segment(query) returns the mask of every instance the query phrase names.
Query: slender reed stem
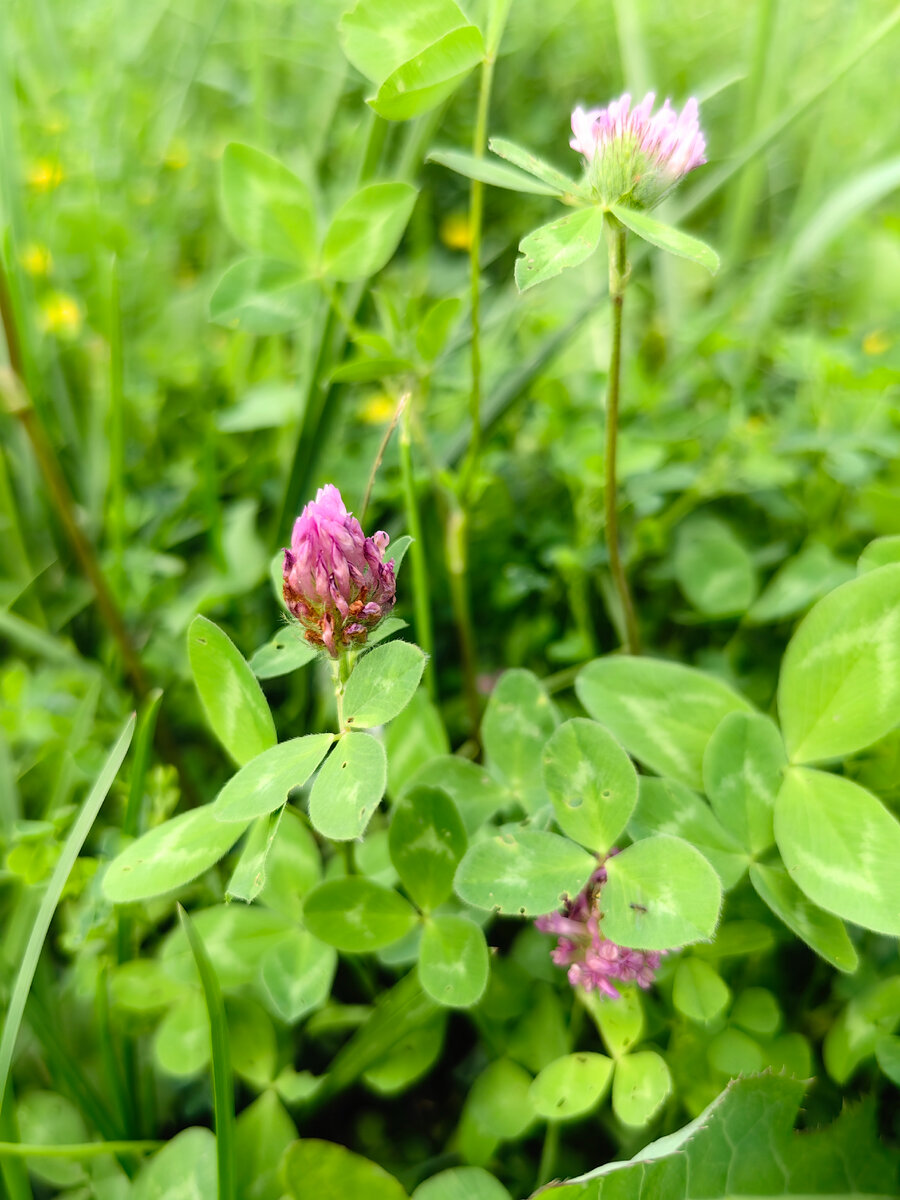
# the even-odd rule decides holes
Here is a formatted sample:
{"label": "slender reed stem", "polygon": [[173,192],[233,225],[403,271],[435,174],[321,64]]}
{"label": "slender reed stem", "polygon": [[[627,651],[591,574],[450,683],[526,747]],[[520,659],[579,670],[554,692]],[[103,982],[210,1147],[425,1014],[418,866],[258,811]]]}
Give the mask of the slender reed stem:
{"label": "slender reed stem", "polygon": [[429,657],[424,676],[425,685],[430,699],[436,702],[437,694],[433,661],[434,653],[434,642],[428,570],[423,533],[415,487],[411,446],[411,396],[407,393],[404,398],[399,444],[404,503],[408,530],[413,539],[408,552],[413,573],[414,621],[417,641]]}
{"label": "slender reed stem", "polygon": [[616,462],[620,393],[622,322],[624,294],[628,278],[628,268],[626,252],[626,231],[611,214],[607,214],[607,231],[609,246],[609,263],[610,297],[612,308],[612,332],[607,401],[605,446],[605,478],[604,499],[606,536],[611,572],[622,610],[625,632],[624,645],[629,654],[640,654],[640,641],[636,615],[619,549]]}

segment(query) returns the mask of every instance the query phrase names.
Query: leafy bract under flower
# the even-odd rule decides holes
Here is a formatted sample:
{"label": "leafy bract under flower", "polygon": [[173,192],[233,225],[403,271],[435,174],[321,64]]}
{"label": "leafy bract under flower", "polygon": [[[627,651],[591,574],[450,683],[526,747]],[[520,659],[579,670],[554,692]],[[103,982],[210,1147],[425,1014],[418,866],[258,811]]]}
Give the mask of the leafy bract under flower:
{"label": "leafy bract under flower", "polygon": [[[540,931],[557,935],[559,939],[551,957],[558,966],[568,966],[568,978],[571,985],[589,992],[595,990],[613,999],[620,999],[620,994],[614,983],[636,983],[645,990],[653,984],[663,952],[646,952],[623,947],[605,937],[601,927],[603,914],[600,908],[600,892],[607,879],[606,868],[601,864],[575,899],[566,903],[562,912],[539,917],[534,923]],[[609,856],[619,853],[614,847]]]}
{"label": "leafy bract under flower", "polygon": [[619,203],[642,209],[650,209],[660,202],[685,174],[705,162],[705,140],[699,125],[697,100],[690,98],[680,113],[673,109],[667,98],[659,111],[652,115],[655,93],[650,92],[632,109],[630,95],[626,93],[607,107],[588,110],[578,107],[573,111],[571,147],[585,157],[588,182],[596,199],[606,206]]}
{"label": "leafy bract under flower", "polygon": [[348,647],[363,644],[372,630],[390,613],[395,601],[394,560],[384,561],[384,554],[389,542],[388,534],[380,531],[366,538],[359,523],[347,510],[338,489],[331,484],[317,491],[315,500],[307,504],[293,528],[290,549],[284,549],[283,591],[286,604],[293,615],[304,627],[306,639],[313,645],[324,647],[335,659]]}

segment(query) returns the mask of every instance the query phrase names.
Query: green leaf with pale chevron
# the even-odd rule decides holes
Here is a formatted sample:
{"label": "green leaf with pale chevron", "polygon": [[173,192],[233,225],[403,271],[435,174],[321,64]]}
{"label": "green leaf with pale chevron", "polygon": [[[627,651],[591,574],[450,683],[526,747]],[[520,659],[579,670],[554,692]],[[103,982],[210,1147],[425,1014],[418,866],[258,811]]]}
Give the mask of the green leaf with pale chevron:
{"label": "green leaf with pale chevron", "polygon": [[662,660],[624,656],[596,659],[583,669],[576,680],[576,693],[589,714],[608,728],[629,753],[652,770],[698,789],[702,788],[702,762],[708,741],[724,717],[735,711],[753,711],[747,701],[724,682],[693,668]]}
{"label": "green leaf with pale chevron", "polygon": [[848,779],[808,768],[790,768],[777,797],[775,808],[775,837],[788,873],[807,896],[826,911],[880,933],[900,937],[900,823],[871,792]]}
{"label": "green leaf with pale chevron", "polygon": [[872,744],[900,723],[900,564],[883,566],[846,583],[818,602],[798,627],[783,657],[778,690],[778,707],[787,749],[792,762],[805,764],[841,759]]}

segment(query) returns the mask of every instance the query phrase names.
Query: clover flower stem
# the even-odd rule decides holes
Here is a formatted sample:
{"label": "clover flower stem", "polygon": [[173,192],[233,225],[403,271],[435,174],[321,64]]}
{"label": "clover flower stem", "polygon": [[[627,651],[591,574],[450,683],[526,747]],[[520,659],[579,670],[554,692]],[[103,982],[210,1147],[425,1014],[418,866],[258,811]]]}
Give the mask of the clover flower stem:
{"label": "clover flower stem", "polygon": [[339,734],[346,732],[343,708],[345,685],[352,669],[351,653],[344,651],[339,657],[330,659],[337,713],[337,721]]}
{"label": "clover flower stem", "polygon": [[411,420],[412,396],[407,394],[401,417],[399,445],[403,493],[407,527],[413,540],[408,550],[413,576],[414,623],[417,642],[429,657],[425,670],[424,680],[429,698],[434,702],[437,698],[435,676],[433,663],[434,643],[428,571],[420,514],[416,495],[411,446]]}
{"label": "clover flower stem", "polygon": [[626,252],[626,231],[610,213],[606,216],[609,250],[609,265],[612,330],[606,414],[604,503],[606,539],[612,577],[621,605],[625,630],[624,646],[629,654],[640,654],[640,639],[635,611],[619,549],[616,463],[620,391],[622,323],[624,295],[628,277],[628,268]]}
{"label": "clover flower stem", "polygon": [[536,1182],[536,1187],[540,1187],[548,1183],[555,1176],[560,1138],[560,1122],[551,1120],[547,1125],[544,1137],[541,1155]]}

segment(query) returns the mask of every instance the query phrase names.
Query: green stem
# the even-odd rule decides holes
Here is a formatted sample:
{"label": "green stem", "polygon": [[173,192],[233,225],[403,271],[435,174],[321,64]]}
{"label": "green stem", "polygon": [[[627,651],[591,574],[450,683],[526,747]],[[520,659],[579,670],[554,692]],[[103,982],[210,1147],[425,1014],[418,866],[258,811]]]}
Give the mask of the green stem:
{"label": "green stem", "polygon": [[[34,1200],[27,1169],[24,1163],[17,1160],[17,1152],[19,1148],[15,1100],[11,1083],[8,1083],[5,1096],[5,1104],[0,1105],[0,1148],[0,1193],[5,1200]],[[11,1147],[7,1154],[2,1153],[3,1147]]]}
{"label": "green stem", "polygon": [[[480,309],[480,265],[482,238],[484,186],[481,181],[472,179],[470,187],[469,223],[470,300],[472,333],[470,352],[471,375],[470,384],[470,406],[471,436],[469,451],[463,471],[461,494],[465,504],[476,472],[481,448],[481,419],[482,373]],[[495,60],[493,54],[487,53],[482,66],[472,150],[474,157],[483,158],[486,148],[488,119]]]}
{"label": "green stem", "polygon": [[108,495],[107,518],[113,555],[115,585],[120,595],[126,579],[123,566],[126,533],[124,476],[125,470],[124,391],[124,378],[120,297],[117,264],[114,258],[110,270],[109,311],[109,450],[110,472]]}
{"label": "green stem", "polygon": [[544,1139],[538,1173],[536,1186],[540,1187],[551,1180],[554,1176],[559,1147],[560,1133],[560,1126],[558,1122],[552,1121],[548,1123]]}
{"label": "green stem", "polygon": [[106,1155],[132,1154],[155,1151],[166,1143],[149,1140],[121,1140],[90,1143],[58,1144],[29,1144],[6,1142],[0,1142],[0,1158],[60,1158],[75,1161],[82,1161]]}
{"label": "green stem", "polygon": [[413,576],[414,624],[418,643],[429,657],[424,676],[426,689],[431,700],[436,702],[437,696],[434,665],[434,642],[427,559],[420,515],[416,494],[411,445],[411,412],[412,396],[408,394],[402,411],[399,443],[400,459],[405,512],[408,530],[413,540],[408,550]]}
{"label": "green stem", "polygon": [[624,646],[629,654],[640,654],[640,640],[635,612],[619,549],[616,461],[620,394],[622,321],[624,294],[628,278],[628,268],[626,250],[626,231],[616,219],[607,213],[607,232],[609,244],[609,265],[610,297],[612,308],[612,329],[606,417],[604,502],[606,539],[612,577],[621,606],[625,629]]}
{"label": "green stem", "polygon": [[343,710],[345,686],[352,670],[352,661],[350,652],[345,651],[336,659],[331,659],[331,667],[336,703],[338,730],[339,734],[346,733]]}
{"label": "green stem", "polygon": [[359,175],[359,183],[363,184],[372,178],[375,174],[382,154],[388,128],[388,122],[373,111],[371,111],[369,132]]}

